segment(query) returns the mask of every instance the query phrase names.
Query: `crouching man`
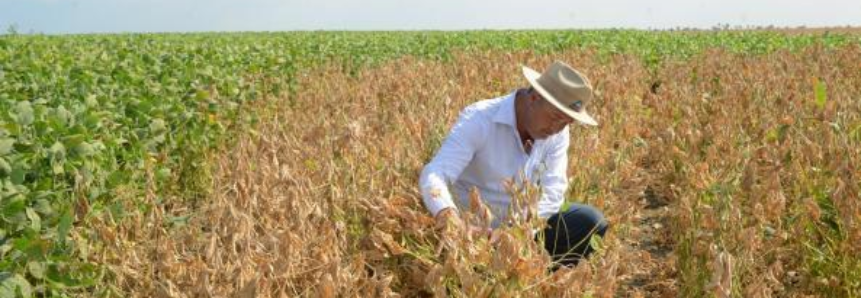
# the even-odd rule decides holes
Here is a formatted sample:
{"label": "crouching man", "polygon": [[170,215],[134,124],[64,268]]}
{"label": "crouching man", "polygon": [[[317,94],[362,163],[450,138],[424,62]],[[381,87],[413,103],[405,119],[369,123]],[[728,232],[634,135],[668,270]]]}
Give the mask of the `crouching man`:
{"label": "crouching man", "polygon": [[550,65],[543,74],[524,66],[522,72],[531,85],[498,98],[479,101],[465,108],[433,159],[424,167],[419,181],[424,203],[440,224],[462,224],[457,218],[458,209],[453,197],[459,198],[462,206],[468,206],[469,191],[475,187],[495,217],[491,227],[497,228],[505,218],[511,200],[503,181],[522,182],[521,177],[541,188],[541,196],[538,203],[538,216],[548,221],[548,226],[544,231],[545,247],[557,265],[574,266],[591,252],[590,239],[593,235],[604,235],[608,226],[601,212],[589,205],[573,204],[566,211],[560,212],[567,186],[567,169],[569,141],[569,124],[575,121],[593,127],[598,123],[585,111],[592,98],[592,88],[587,78],[566,64],[557,61]]}

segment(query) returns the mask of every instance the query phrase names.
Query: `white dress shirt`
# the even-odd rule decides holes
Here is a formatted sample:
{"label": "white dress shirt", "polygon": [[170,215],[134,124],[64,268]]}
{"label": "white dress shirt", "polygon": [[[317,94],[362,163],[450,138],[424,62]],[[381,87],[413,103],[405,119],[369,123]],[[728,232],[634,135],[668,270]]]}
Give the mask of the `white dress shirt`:
{"label": "white dress shirt", "polygon": [[516,126],[515,107],[514,109],[516,91],[502,97],[479,101],[462,110],[457,121],[434,158],[424,167],[419,181],[424,204],[434,216],[440,211],[448,207],[469,208],[469,191],[474,187],[478,189],[482,199],[489,207],[495,219],[492,224],[495,229],[507,215],[510,197],[504,185],[506,179],[522,186],[521,173],[532,183],[540,187],[541,195],[538,204],[538,217],[547,218],[557,213],[563,203],[567,184],[567,153],[569,145],[569,130],[567,126],[561,131],[542,140],[535,140],[529,155],[524,149]]}

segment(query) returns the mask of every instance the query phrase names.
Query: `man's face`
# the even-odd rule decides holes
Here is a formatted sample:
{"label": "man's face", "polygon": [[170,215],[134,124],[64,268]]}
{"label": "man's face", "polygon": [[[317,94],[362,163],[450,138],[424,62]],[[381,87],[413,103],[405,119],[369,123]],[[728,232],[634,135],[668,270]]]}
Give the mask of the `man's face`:
{"label": "man's face", "polygon": [[527,128],[528,133],[536,140],[546,138],[563,130],[566,126],[575,120],[561,111],[552,104],[542,97],[538,91],[533,91],[530,96],[529,122]]}

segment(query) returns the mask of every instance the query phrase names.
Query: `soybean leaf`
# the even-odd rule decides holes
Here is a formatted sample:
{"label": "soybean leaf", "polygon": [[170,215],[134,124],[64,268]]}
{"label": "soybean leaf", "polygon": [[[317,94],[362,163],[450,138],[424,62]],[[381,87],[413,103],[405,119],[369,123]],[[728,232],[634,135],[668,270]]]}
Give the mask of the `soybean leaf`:
{"label": "soybean leaf", "polygon": [[822,82],[817,78],[815,78],[814,81],[814,85],[815,103],[818,108],[824,108],[825,105],[827,100],[826,91],[826,87],[824,83]]}
{"label": "soybean leaf", "polygon": [[6,155],[10,153],[13,149],[13,146],[15,142],[15,140],[10,138],[6,138],[4,139],[0,139],[0,156]]}
{"label": "soybean leaf", "polygon": [[32,288],[29,282],[25,278],[18,274],[13,274],[3,272],[5,273],[0,273],[0,297],[33,297]]}

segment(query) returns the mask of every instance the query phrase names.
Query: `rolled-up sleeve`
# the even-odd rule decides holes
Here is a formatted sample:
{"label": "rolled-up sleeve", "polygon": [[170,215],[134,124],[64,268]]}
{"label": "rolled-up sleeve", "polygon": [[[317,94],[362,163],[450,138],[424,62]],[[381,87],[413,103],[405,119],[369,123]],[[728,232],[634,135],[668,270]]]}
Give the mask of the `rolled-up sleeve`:
{"label": "rolled-up sleeve", "polygon": [[460,115],[458,120],[452,128],[435,157],[424,167],[420,177],[419,182],[424,204],[433,216],[443,209],[451,207],[456,208],[449,187],[460,175],[483,144],[486,137],[484,131],[485,124],[480,115],[476,114],[474,110],[467,108]]}
{"label": "rolled-up sleeve", "polygon": [[546,169],[541,176],[541,184],[542,196],[538,204],[538,215],[542,218],[547,218],[559,212],[559,210],[564,202],[564,196],[567,189],[567,175],[568,151],[570,141],[567,127],[554,143],[545,156],[544,162]]}

